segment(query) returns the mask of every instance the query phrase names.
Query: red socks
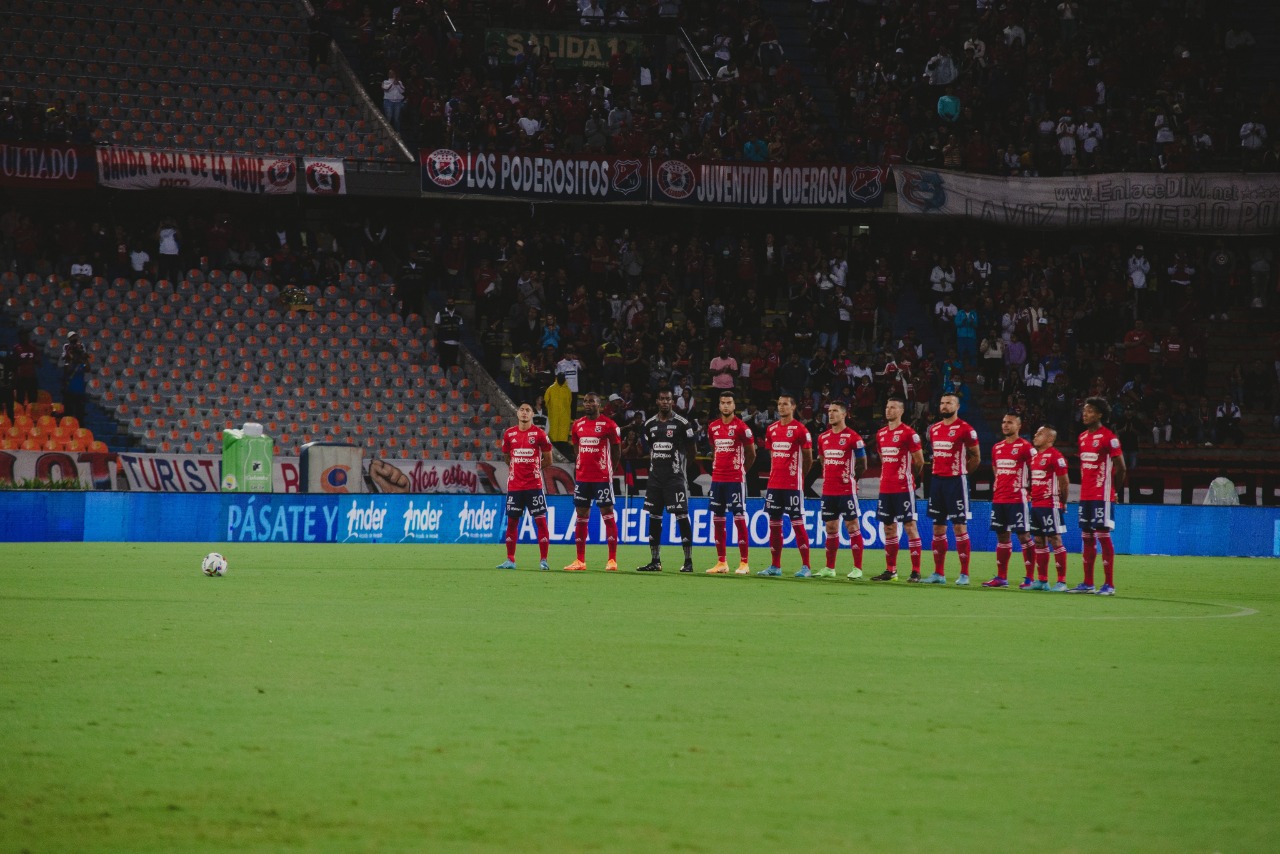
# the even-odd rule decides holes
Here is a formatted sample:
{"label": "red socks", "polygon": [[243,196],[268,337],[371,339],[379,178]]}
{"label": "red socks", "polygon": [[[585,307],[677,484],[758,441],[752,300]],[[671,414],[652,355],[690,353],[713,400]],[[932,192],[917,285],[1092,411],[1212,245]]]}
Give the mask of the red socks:
{"label": "red socks", "polygon": [[1114,546],[1109,532],[1097,532],[1095,536],[1101,550],[1105,584],[1114,586],[1113,570],[1114,568]]}
{"label": "red socks", "polygon": [[604,524],[606,539],[608,547],[608,560],[616,560],[618,537],[616,516],[612,511],[606,515],[602,515],[602,520]]}
{"label": "red socks", "polygon": [[576,522],[575,533],[576,553],[578,561],[585,561],[585,553],[587,534],[588,536],[589,518],[578,517]]}
{"label": "red socks", "polygon": [[834,537],[828,537],[825,544],[826,554],[826,568],[834,570],[836,565],[836,560],[839,549],[839,540],[838,535]]}
{"label": "red socks", "polygon": [[[1026,578],[1032,578],[1034,573],[1035,553],[1036,549],[1033,538],[1029,537],[1021,541],[1022,547],[1022,557],[1024,562]],[[1012,543],[1009,547],[1012,548]]]}
{"label": "red socks", "polygon": [[1065,582],[1067,573],[1067,551],[1064,545],[1059,545],[1053,552],[1057,577],[1057,582]]}
{"label": "red socks", "polygon": [[890,540],[886,539],[884,547],[886,562],[886,570],[890,572],[896,572],[896,563],[900,545],[898,539]]}
{"label": "red socks", "polygon": [[750,542],[749,537],[748,522],[744,515],[738,514],[735,518],[735,526],[738,538],[738,542],[741,562],[745,564],[748,560]]}
{"label": "red socks", "polygon": [[956,539],[956,548],[959,560],[961,575],[968,575],[969,573],[971,551],[970,548],[970,540],[967,532],[963,534],[957,534]]}
{"label": "red socks", "polygon": [[505,541],[507,549],[507,560],[513,563],[515,559],[516,547],[520,517],[512,515],[508,517],[506,536]]}
{"label": "red socks", "polygon": [[771,566],[775,567],[779,567],[781,562],[781,556],[783,545],[782,522],[780,519],[775,521],[770,520],[770,536]]}
{"label": "red socks", "polygon": [[1041,549],[1037,549],[1036,558],[1036,567],[1038,581],[1047,582],[1048,576],[1048,566],[1050,551],[1048,547]]}
{"label": "red socks", "polygon": [[941,575],[945,575],[945,562],[948,549],[948,543],[945,533],[943,536],[934,538],[932,548],[934,564],[934,573]]}
{"label": "red socks", "polygon": [[810,542],[807,530],[802,524],[797,524],[793,519],[792,529],[796,539],[797,545],[801,558],[802,566],[809,566],[810,558]]}
{"label": "red socks", "polygon": [[1008,567],[1012,552],[1012,542],[998,542],[996,549],[997,571],[997,577],[1003,579],[1007,579],[1008,575]]}
{"label": "red socks", "polygon": [[722,516],[713,516],[713,526],[718,562],[723,563],[726,558],[726,550],[727,532],[726,517]]}
{"label": "red socks", "polygon": [[922,541],[918,538],[908,538],[908,545],[911,563],[912,571],[916,573],[920,571],[922,551]]}
{"label": "red socks", "polygon": [[861,571],[863,562],[864,542],[860,528],[850,535],[851,539],[851,547],[853,554],[854,567]]}
{"label": "red socks", "polygon": [[1093,585],[1096,554],[1095,533],[1082,531],[1082,549],[1083,583],[1087,585]]}
{"label": "red socks", "polygon": [[535,516],[534,521],[535,527],[538,539],[540,558],[542,560],[547,560],[548,556],[549,542],[549,536],[547,520],[545,516]]}

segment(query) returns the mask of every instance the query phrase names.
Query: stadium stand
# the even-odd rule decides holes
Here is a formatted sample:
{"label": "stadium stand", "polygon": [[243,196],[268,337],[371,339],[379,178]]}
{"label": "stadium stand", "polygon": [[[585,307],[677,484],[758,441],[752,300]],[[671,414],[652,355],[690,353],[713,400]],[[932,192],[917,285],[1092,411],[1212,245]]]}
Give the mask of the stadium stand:
{"label": "stadium stand", "polygon": [[11,92],[23,138],[62,138],[94,144],[154,148],[188,148],[250,154],[331,156],[367,159],[395,159],[395,145],[328,65],[312,64],[309,27],[300,5],[289,1],[180,3],[166,0],[124,4],[99,4],[6,0],[0,4],[0,37],[8,47],[0,64],[0,88]]}

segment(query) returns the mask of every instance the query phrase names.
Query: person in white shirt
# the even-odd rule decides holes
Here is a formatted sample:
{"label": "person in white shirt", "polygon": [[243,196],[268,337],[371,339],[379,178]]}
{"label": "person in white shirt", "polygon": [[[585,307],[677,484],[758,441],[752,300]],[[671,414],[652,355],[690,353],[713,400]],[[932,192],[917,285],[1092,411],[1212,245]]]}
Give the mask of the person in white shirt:
{"label": "person in white shirt", "polygon": [[577,358],[573,350],[567,348],[565,355],[555,366],[555,373],[565,375],[566,384],[573,395],[577,395],[579,391],[579,379],[583,364]]}
{"label": "person in white shirt", "polygon": [[953,293],[957,276],[955,270],[942,256],[938,256],[937,263],[931,272],[930,276],[931,290],[936,294]]}
{"label": "person in white shirt", "polygon": [[1077,140],[1076,135],[1077,126],[1070,109],[1059,119],[1056,129],[1059,150],[1061,157],[1061,164],[1063,168],[1067,167],[1076,153]]}
{"label": "person in white shirt", "polygon": [[381,87],[383,92],[383,112],[388,121],[398,133],[401,127],[400,118],[405,100],[405,85],[393,68],[388,73],[388,77],[382,81]]}
{"label": "person in white shirt", "polygon": [[947,86],[954,82],[958,76],[958,69],[949,49],[945,46],[941,46],[938,52],[926,64],[924,76],[930,86]]}
{"label": "person in white shirt", "polygon": [[1086,110],[1083,121],[1076,126],[1076,134],[1084,154],[1084,162],[1089,166],[1093,166],[1103,137],[1103,128],[1096,120],[1092,110]]}
{"label": "person in white shirt", "polygon": [[1130,285],[1134,291],[1134,313],[1135,319],[1139,317],[1140,307],[1143,300],[1143,296],[1147,291],[1148,283],[1147,279],[1150,272],[1150,262],[1145,257],[1143,245],[1137,245],[1133,253],[1127,261],[1127,274]]}

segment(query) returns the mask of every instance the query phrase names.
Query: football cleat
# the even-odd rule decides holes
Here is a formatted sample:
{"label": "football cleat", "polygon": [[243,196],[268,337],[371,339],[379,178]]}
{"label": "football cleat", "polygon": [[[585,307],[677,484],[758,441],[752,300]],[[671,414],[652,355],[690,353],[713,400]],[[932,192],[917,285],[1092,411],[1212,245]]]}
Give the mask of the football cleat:
{"label": "football cleat", "polygon": [[564,567],[564,571],[569,572],[585,572],[587,569],[585,562],[580,560],[576,560]]}
{"label": "football cleat", "polygon": [[778,577],[782,576],[782,572],[780,568],[776,566],[771,566],[766,569],[758,572],[756,576],[767,577]]}
{"label": "football cleat", "polygon": [[1086,593],[1091,594],[1096,593],[1096,589],[1094,585],[1088,584],[1082,582],[1082,583],[1073,588],[1068,589],[1066,592],[1071,593]]}
{"label": "football cleat", "polygon": [[1028,577],[1023,580],[1018,586],[1018,589],[1025,590],[1036,589],[1036,583],[1033,579]]}
{"label": "football cleat", "polygon": [[969,586],[970,582],[970,576],[967,574],[961,574],[955,582],[955,586]]}
{"label": "football cleat", "polygon": [[679,572],[684,573],[694,573],[694,567],[691,559],[685,561],[680,568]]}
{"label": "football cleat", "polygon": [[735,572],[736,575],[749,575],[751,571],[749,564],[745,561],[741,561]]}
{"label": "football cleat", "polygon": [[793,573],[793,577],[802,578],[809,578],[813,577],[813,574],[808,566],[802,566],[799,570]]}
{"label": "football cleat", "polygon": [[1096,595],[1105,596],[1115,596],[1115,590],[1114,586],[1105,583],[1096,591]]}
{"label": "football cleat", "polygon": [[1049,588],[1050,592],[1068,592],[1069,588],[1065,582],[1059,581]]}
{"label": "football cleat", "polygon": [[919,583],[930,584],[937,584],[946,585],[946,580],[945,575],[935,572]]}
{"label": "football cleat", "polygon": [[886,582],[895,582],[899,580],[897,572],[893,570],[887,570],[879,575],[872,577],[871,581]]}
{"label": "football cleat", "polygon": [[539,564],[539,569],[542,571],[549,571],[549,565],[548,560],[542,559]]}
{"label": "football cleat", "polygon": [[918,584],[922,582],[922,578],[919,572],[913,570],[907,580],[909,584],[910,583]]}
{"label": "football cleat", "polygon": [[728,569],[727,564],[723,561],[719,561],[716,565],[706,571],[706,574],[728,574]]}
{"label": "football cleat", "polygon": [[1048,591],[1050,586],[1048,580],[1037,580],[1030,589],[1040,591]]}
{"label": "football cleat", "polygon": [[661,572],[663,568],[661,562],[655,560],[636,568],[636,572]]}
{"label": "football cleat", "polygon": [[495,567],[497,569],[508,569],[513,570],[517,568],[516,562],[510,560],[506,560]]}
{"label": "football cleat", "polygon": [[618,565],[616,560],[611,558],[607,560],[605,566],[605,570],[611,572],[618,572]]}
{"label": "football cleat", "polygon": [[825,578],[831,578],[836,577],[837,574],[834,568],[824,568],[812,574],[816,577]]}
{"label": "football cleat", "polygon": [[993,588],[1007,588],[1009,585],[1007,579],[995,577],[983,583],[982,587]]}
{"label": "football cleat", "polygon": [[849,572],[845,577],[851,580],[859,580],[863,578],[863,574],[862,570],[856,568]]}

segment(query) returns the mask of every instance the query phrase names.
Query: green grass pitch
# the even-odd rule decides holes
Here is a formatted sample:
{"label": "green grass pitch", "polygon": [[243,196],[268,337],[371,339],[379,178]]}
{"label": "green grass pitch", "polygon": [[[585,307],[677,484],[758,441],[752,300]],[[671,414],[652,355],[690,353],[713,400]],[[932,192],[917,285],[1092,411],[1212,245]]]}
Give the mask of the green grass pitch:
{"label": "green grass pitch", "polygon": [[[534,547],[520,546],[521,571],[495,571],[502,547],[149,544],[6,545],[0,548],[0,851],[489,851],[1274,852],[1280,832],[1274,796],[1280,782],[1280,561],[1119,556],[1117,598],[809,580],[603,573],[603,546],[589,549],[590,573],[563,574],[572,549],[552,549],[553,572],[538,573]],[[226,578],[202,577],[199,558],[217,548],[230,558]],[[994,557],[975,554],[975,581],[990,577]],[[623,548],[623,567],[645,562],[647,549]],[[699,572],[712,562],[711,549],[697,550]]]}

